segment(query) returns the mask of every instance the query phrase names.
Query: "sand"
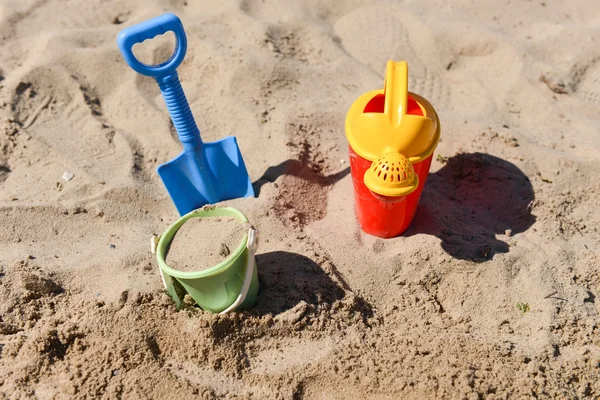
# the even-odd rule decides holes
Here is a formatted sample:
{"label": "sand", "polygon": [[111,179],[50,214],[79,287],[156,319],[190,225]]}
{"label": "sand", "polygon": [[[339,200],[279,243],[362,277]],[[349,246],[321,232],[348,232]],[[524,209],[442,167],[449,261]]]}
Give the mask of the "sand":
{"label": "sand", "polygon": [[[597,296],[600,292],[600,139],[600,3],[592,1],[490,1],[252,0],[186,1],[182,0],[118,1],[3,0],[0,9],[0,397],[49,399],[82,398],[418,399],[597,398],[600,394],[600,319]],[[222,202],[242,210],[262,234],[256,261],[261,288],[255,309],[220,317],[190,306],[179,312],[163,290],[160,274],[147,242],[179,217],[154,169],[181,151],[156,83],[133,72],[122,60],[114,40],[121,29],[167,11],[180,15],[188,34],[188,55],[178,72],[205,141],[236,135],[258,197]],[[363,234],[356,223],[343,122],[349,106],[361,93],[382,87],[386,60],[408,60],[411,90],[427,98],[439,113],[443,132],[415,220],[404,236],[386,241]],[[149,42],[135,51],[145,60],[162,60],[169,55],[169,41]]]}
{"label": "sand", "polygon": [[229,256],[239,245],[244,235],[248,233],[250,225],[233,218],[217,217],[209,217],[205,218],[192,218],[185,222],[176,233],[169,247],[166,257],[167,264],[173,268],[182,271],[200,271],[216,265]]}

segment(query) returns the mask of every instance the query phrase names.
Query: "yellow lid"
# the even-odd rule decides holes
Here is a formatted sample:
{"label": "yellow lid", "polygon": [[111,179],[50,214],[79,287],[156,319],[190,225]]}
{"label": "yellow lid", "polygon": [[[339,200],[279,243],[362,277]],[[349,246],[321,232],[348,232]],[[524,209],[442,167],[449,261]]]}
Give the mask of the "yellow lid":
{"label": "yellow lid", "polygon": [[419,181],[418,176],[408,158],[397,152],[387,152],[375,160],[366,172],[364,176],[364,183],[371,191],[381,195],[392,197],[403,196],[407,195],[417,189]]}
{"label": "yellow lid", "polygon": [[[438,116],[429,102],[420,96],[408,92],[408,67],[405,61],[400,62],[388,61],[384,85],[384,89],[368,92],[360,96],[351,106],[346,117],[345,127],[347,139],[353,150],[362,157],[370,161],[375,160],[386,151],[401,153],[408,158],[411,163],[421,162],[432,154],[439,140],[440,130]],[[374,100],[384,95],[384,105],[383,112],[364,112],[368,105]],[[406,114],[409,104],[409,96],[419,105],[421,115]]]}

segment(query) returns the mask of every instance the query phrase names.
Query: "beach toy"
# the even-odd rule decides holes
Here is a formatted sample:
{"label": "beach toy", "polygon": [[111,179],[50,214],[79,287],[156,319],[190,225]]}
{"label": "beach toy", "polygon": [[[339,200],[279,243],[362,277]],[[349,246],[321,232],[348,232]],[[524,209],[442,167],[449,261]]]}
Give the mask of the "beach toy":
{"label": "beach toy", "polygon": [[[204,205],[235,198],[254,196],[254,191],[243,159],[235,137],[227,137],[216,142],[204,143],[201,139],[200,134],[180,83],[176,69],[184,59],[187,47],[187,41],[183,26],[179,18],[172,14],[168,13],[128,28],[120,32],[117,42],[124,59],[132,69],[143,75],[154,77],[158,83],[169,113],[183,147],[183,152],[176,158],[159,166],[157,171],[178,211],[181,216]],[[132,46],[165,33],[172,30],[176,38],[176,45],[174,53],[166,62],[158,65],[147,65],[138,61],[132,51]]]}
{"label": "beach toy", "polygon": [[220,263],[208,269],[197,271],[180,271],[169,266],[166,261],[169,247],[177,232],[186,221],[193,218],[234,217],[242,223],[249,223],[245,215],[236,209],[229,207],[214,208],[196,210],[181,217],[166,230],[161,236],[152,238],[152,251],[158,262],[164,286],[179,308],[186,293],[203,309],[211,312],[224,314],[230,311],[252,307],[255,303],[259,285],[257,274],[255,256],[258,245],[258,231],[254,228],[250,228],[248,233],[244,235],[238,247]]}
{"label": "beach toy", "polygon": [[428,175],[434,151],[438,143],[440,135],[440,128],[438,116],[429,102],[422,97],[408,91],[408,68],[406,62],[388,61],[383,90],[370,91],[360,96],[351,106],[347,114],[345,125],[346,136],[349,144],[351,174],[353,182],[356,214],[362,229],[367,233],[379,237],[388,238],[397,236],[404,232],[413,220],[422,191]]}

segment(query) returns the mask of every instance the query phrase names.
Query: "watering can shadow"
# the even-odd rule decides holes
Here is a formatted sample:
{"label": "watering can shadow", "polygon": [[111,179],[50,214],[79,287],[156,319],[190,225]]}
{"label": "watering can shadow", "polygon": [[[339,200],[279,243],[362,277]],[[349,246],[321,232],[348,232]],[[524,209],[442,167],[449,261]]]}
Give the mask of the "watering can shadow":
{"label": "watering can shadow", "polygon": [[479,262],[484,262],[493,258],[494,254],[509,252],[509,245],[495,235],[511,235],[523,232],[531,227],[537,219],[531,213],[531,208],[535,199],[533,188],[529,179],[517,166],[503,159],[485,153],[464,153],[448,158],[445,166],[436,172],[429,175],[418,210],[412,225],[404,235],[420,233],[433,235],[441,239],[441,247],[454,258]]}

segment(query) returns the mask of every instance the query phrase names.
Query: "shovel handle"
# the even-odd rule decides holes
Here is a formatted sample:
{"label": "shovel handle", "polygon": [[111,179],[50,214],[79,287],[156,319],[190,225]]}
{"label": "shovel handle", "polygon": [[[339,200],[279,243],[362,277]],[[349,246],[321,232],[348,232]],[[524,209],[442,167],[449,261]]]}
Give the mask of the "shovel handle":
{"label": "shovel handle", "polygon": [[[187,48],[187,38],[181,20],[174,14],[168,13],[125,29],[121,31],[117,39],[117,43],[122,54],[125,60],[130,67],[140,74],[157,78],[173,73],[183,60],[185,56]],[[174,32],[176,39],[176,46],[173,54],[166,62],[156,65],[148,65],[141,62],[134,55],[132,49],[134,45],[163,34],[170,31]]]}
{"label": "shovel handle", "polygon": [[[199,131],[178,78],[176,69],[184,59],[187,48],[187,39],[181,20],[174,14],[168,13],[122,30],[117,39],[117,43],[124,58],[128,65],[137,72],[143,75],[154,77],[159,85],[163,97],[179,138],[184,147],[184,151],[198,149],[202,144]],[[156,65],[148,65],[140,62],[131,51],[134,45],[170,31],[174,32],[176,39],[176,45],[174,53],[166,62]]]}

